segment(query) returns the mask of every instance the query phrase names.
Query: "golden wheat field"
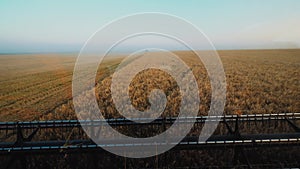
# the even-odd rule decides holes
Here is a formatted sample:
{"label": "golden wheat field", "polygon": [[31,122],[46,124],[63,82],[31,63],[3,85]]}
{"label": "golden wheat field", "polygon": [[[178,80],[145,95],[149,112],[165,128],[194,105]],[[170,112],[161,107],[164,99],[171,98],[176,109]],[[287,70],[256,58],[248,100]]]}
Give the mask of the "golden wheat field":
{"label": "golden wheat field", "polygon": [[[72,101],[72,76],[77,54],[25,54],[23,55],[0,55],[1,72],[0,77],[0,121],[17,121],[40,120],[69,119],[76,119]],[[226,75],[227,91],[227,95],[225,109],[224,113],[229,114],[240,112],[244,114],[269,113],[300,112],[300,50],[296,49],[291,50],[230,50],[218,51],[222,61]],[[156,69],[148,69],[139,73],[132,80],[128,89],[130,98],[132,103],[135,108],[141,111],[149,109],[150,104],[147,98],[152,89],[161,89],[165,94],[167,98],[167,105],[163,113],[166,116],[173,116],[177,115],[182,99],[176,81],[168,74],[163,71]],[[115,69],[122,60],[122,56],[115,56],[106,58],[98,71],[95,88],[98,104],[105,117],[109,118],[120,117],[120,115],[116,109],[113,102],[110,89],[112,75]],[[199,94],[201,101],[199,108],[199,115],[207,114],[211,99],[211,88],[206,70],[194,53],[189,51],[174,51],[191,69],[199,87]]]}

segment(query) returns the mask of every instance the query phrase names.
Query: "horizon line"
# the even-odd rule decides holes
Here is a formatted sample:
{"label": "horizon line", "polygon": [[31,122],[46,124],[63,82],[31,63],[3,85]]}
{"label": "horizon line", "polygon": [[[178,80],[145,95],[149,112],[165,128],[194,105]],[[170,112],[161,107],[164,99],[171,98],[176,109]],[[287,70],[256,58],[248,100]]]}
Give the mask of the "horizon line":
{"label": "horizon line", "polygon": [[[40,51],[36,52],[0,52],[0,55],[10,55],[25,54],[23,55],[30,54],[73,54],[80,53],[80,49],[79,51],[54,51],[44,52]],[[233,50],[237,51],[242,50],[240,51],[247,50],[300,50],[300,48],[233,48],[231,49],[217,49],[214,51],[233,51]],[[183,50],[177,49],[179,50],[170,50],[175,52],[182,51],[193,51],[191,50]],[[124,51],[125,52],[115,52],[115,54],[124,54],[129,53]],[[208,51],[206,50],[200,49],[202,50],[194,50],[197,51]]]}

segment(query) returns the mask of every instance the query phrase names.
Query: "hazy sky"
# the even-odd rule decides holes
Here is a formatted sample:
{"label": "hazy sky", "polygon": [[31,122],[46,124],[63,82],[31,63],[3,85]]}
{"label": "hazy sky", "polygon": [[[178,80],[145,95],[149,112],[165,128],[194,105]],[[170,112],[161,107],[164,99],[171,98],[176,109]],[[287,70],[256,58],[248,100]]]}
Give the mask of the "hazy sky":
{"label": "hazy sky", "polygon": [[78,52],[87,39],[98,29],[107,23],[122,16],[140,12],[161,12],[176,15],[185,19],[191,22],[202,30],[211,40],[217,49],[263,48],[300,48],[300,0],[211,0],[203,1],[199,0],[179,1],[172,0],[146,1],[141,0],[131,1],[114,1],[110,0],[100,1],[91,1],[87,0],[83,1],[59,0],[0,0],[0,53],[31,52]]}

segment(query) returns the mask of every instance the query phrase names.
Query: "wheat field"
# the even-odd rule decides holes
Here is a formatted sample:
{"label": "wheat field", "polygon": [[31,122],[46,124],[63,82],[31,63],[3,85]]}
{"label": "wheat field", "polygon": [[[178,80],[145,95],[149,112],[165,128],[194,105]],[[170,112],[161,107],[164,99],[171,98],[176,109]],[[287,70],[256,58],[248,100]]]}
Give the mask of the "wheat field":
{"label": "wheat field", "polygon": [[[77,54],[20,54],[18,55],[0,55],[0,82],[1,86],[0,91],[0,121],[19,121],[42,120],[69,119],[76,119],[72,101],[72,79],[73,71]],[[241,113],[245,114],[268,113],[300,112],[300,50],[296,49],[288,50],[230,50],[218,51],[225,71],[227,84],[226,103],[224,113],[229,114]],[[131,101],[134,107],[140,111],[144,111],[148,109],[150,104],[147,98],[152,89],[161,89],[166,94],[168,102],[163,114],[165,116],[176,116],[180,107],[181,97],[176,81],[169,75],[161,70],[153,69],[148,69],[138,74],[131,82],[128,88]],[[112,76],[115,69],[122,60],[124,56],[114,56],[106,58],[100,66],[96,78],[96,84],[95,88],[98,104],[105,117],[110,118],[120,117],[121,116],[116,109],[112,100],[110,88]],[[206,70],[199,59],[190,51],[174,51],[191,69],[199,87],[199,94],[201,101],[198,115],[208,114],[211,98],[211,88]]]}

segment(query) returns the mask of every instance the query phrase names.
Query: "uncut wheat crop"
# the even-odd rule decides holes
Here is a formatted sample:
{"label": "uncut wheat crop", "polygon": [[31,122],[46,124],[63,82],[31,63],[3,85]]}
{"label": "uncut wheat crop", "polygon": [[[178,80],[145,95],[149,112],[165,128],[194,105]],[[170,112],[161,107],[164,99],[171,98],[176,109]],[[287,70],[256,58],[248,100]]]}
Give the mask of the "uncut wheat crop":
{"label": "uncut wheat crop", "polygon": [[[65,55],[61,54],[49,54],[40,55],[36,54],[34,55],[1,55],[0,96],[0,121],[7,121],[45,120],[64,119],[77,119],[72,100],[72,80],[73,70],[76,59],[76,54]],[[224,111],[225,114],[234,114],[238,112],[244,114],[269,113],[300,112],[300,74],[300,50],[294,50],[238,50],[218,51],[223,65],[226,77],[226,103]],[[137,74],[132,80],[128,88],[129,96],[133,107],[140,111],[144,111],[149,109],[151,105],[148,98],[153,89],[160,89],[165,93],[167,100],[166,107],[161,116],[177,116],[182,102],[182,97],[176,80],[166,72],[156,69],[147,69]],[[124,56],[110,56],[99,67],[95,82],[95,89],[98,105],[103,114],[107,118],[123,117],[116,109],[111,94],[111,82],[113,74],[119,64],[124,58]],[[201,61],[193,52],[187,51],[175,51],[174,53],[187,64],[197,81],[198,86],[198,90],[192,89],[198,92],[200,100],[198,116],[207,114],[210,107],[211,97],[211,88],[208,74]],[[81,102],[83,107],[89,106],[89,100],[85,100]]]}

